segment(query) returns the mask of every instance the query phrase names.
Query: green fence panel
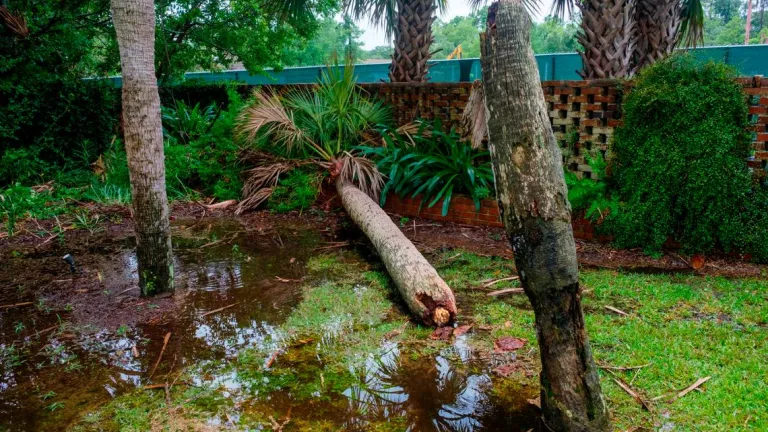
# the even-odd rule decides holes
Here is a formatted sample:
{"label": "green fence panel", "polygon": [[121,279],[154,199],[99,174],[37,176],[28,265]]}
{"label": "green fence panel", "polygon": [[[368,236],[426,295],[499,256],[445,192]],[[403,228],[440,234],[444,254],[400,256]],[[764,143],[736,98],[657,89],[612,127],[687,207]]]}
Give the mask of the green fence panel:
{"label": "green fence panel", "polygon": [[[196,80],[207,83],[239,82],[252,85],[312,83],[316,82],[325,66],[313,66],[309,67],[286,68],[281,71],[267,70],[260,74],[253,75],[244,70],[217,72],[193,72],[185,74],[186,80]],[[706,61],[711,60],[722,61],[737,68],[740,76],[768,75],[768,45],[750,45],[746,46],[707,47],[690,50],[696,58]],[[427,78],[432,82],[470,82],[481,78],[481,66],[478,58],[454,60],[432,60]],[[581,58],[577,53],[537,54],[536,59],[541,80],[577,80],[581,79],[577,72],[582,68]],[[355,65],[359,82],[367,83],[388,81],[388,73],[389,63]],[[121,86],[121,77],[110,77],[109,80],[117,87]]]}

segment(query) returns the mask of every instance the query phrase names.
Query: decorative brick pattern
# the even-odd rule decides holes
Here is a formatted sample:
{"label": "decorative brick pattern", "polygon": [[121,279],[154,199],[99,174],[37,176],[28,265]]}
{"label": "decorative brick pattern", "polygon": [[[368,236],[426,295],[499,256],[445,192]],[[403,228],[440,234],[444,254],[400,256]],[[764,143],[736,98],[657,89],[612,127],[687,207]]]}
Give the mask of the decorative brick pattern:
{"label": "decorative brick pattern", "polygon": [[433,120],[439,118],[446,128],[454,127],[460,131],[460,121],[471,91],[472,83],[464,82],[454,83],[374,83],[360,84],[362,88],[370,94],[378,97],[391,105],[395,119],[398,125],[403,125],[418,119]]}

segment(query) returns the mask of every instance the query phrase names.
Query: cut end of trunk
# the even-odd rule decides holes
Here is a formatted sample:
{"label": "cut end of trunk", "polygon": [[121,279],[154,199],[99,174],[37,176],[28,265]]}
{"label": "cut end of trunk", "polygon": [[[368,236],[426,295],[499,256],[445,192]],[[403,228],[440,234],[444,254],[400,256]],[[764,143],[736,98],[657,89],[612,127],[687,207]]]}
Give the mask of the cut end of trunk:
{"label": "cut end of trunk", "polygon": [[451,316],[450,312],[446,309],[441,307],[437,307],[432,314],[432,319],[436,326],[441,327],[445,326],[451,322]]}

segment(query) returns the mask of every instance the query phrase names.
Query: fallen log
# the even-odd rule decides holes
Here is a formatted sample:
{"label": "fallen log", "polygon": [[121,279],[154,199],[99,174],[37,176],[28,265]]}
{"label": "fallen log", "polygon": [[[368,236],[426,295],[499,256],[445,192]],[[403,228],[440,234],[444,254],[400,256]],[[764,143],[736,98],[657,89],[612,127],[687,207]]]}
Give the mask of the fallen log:
{"label": "fallen log", "polygon": [[456,316],[456,308],[454,295],[451,289],[410,241],[406,237],[379,205],[363,192],[340,176],[336,181],[336,188],[344,208],[354,222],[365,234],[378,252],[396,286],[413,314],[427,324],[441,327],[453,322]]}

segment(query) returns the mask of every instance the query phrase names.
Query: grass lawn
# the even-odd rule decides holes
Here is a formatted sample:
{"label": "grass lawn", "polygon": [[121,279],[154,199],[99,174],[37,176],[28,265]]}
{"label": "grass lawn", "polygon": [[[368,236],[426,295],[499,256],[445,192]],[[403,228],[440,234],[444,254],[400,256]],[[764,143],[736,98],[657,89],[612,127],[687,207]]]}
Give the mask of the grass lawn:
{"label": "grass lawn", "polygon": [[[631,274],[609,271],[583,270],[581,279],[585,293],[583,301],[586,323],[596,361],[602,366],[623,367],[647,365],[639,370],[623,371],[601,368],[601,379],[616,430],[626,430],[634,426],[671,431],[711,431],[768,430],[768,280],[734,280],[694,276]],[[478,298],[473,317],[477,322],[494,325],[493,337],[508,335],[535,339],[532,312],[524,295],[485,302],[473,293],[469,296]],[[462,261],[443,270],[443,275],[457,291],[475,281],[508,273],[487,271],[501,267],[499,261],[464,254]],[[650,403],[651,410],[647,411],[615,383],[610,370],[627,383],[645,399],[676,393],[704,377],[712,377],[700,389],[672,402],[668,396]],[[605,306],[611,306],[629,314],[625,317],[610,311]],[[493,286],[498,289],[508,286],[501,283]]]}

